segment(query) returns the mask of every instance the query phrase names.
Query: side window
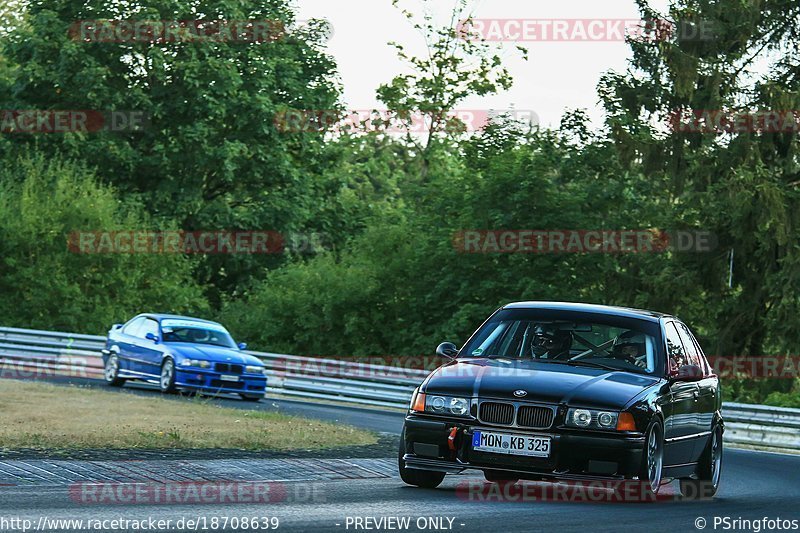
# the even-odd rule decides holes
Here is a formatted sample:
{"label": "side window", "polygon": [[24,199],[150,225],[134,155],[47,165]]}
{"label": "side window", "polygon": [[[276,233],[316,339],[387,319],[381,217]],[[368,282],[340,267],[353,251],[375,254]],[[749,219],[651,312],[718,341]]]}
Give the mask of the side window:
{"label": "side window", "polygon": [[678,323],[678,329],[683,343],[690,355],[690,360],[692,360],[692,364],[698,365],[704,372],[707,375],[711,373],[709,365],[698,343],[686,325],[682,323]]}
{"label": "side window", "polygon": [[698,351],[691,337],[685,327],[682,323],[675,323],[686,353],[688,364],[696,365],[702,369],[703,368]]}
{"label": "side window", "polygon": [[140,328],[145,322],[145,317],[139,317],[131,322],[123,328],[122,332],[127,335],[138,336],[138,332]]}
{"label": "side window", "polygon": [[155,320],[147,318],[149,319],[145,319],[144,325],[139,329],[137,336],[144,338],[148,333],[152,333],[157,336],[159,331],[158,322]]}
{"label": "side window", "polygon": [[669,368],[668,370],[670,373],[675,372],[682,366],[687,364],[687,357],[679,334],[673,322],[671,322],[665,325],[666,340],[667,346],[667,352],[669,364]]}

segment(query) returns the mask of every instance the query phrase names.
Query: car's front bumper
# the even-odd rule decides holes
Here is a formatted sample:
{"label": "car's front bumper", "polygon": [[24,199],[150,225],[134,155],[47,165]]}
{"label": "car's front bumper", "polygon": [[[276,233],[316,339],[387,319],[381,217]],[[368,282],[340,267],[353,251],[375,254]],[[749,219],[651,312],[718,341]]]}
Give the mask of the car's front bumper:
{"label": "car's front bumper", "polygon": [[179,388],[196,390],[207,393],[222,393],[245,394],[252,396],[265,395],[267,377],[250,374],[236,374],[237,381],[227,381],[222,379],[223,373],[204,369],[177,367],[175,377],[175,386]]}
{"label": "car's front bumper", "polygon": [[[617,479],[634,477],[639,474],[645,437],[638,433],[611,433],[573,430],[569,428],[555,427],[545,430],[535,430],[485,425],[475,421],[461,421],[453,419],[440,420],[409,413],[405,420],[405,448],[407,452],[404,458],[406,467],[455,473],[468,469],[506,471],[514,473],[514,477],[537,479],[542,478],[588,478]],[[551,454],[546,458],[489,453],[472,450],[472,437],[474,429],[519,435],[543,435],[551,437]]]}

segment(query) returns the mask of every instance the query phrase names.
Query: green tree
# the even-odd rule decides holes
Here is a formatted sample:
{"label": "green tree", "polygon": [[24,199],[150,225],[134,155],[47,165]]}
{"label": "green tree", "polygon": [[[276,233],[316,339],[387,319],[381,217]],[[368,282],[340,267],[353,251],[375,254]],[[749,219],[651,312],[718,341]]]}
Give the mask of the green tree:
{"label": "green tree", "polygon": [[[633,59],[626,74],[608,73],[599,88],[609,114],[608,127],[624,167],[663,184],[663,208],[677,224],[713,230],[719,238],[719,248],[709,256],[679,256],[658,279],[675,279],[685,288],[666,301],[669,307],[683,312],[686,319],[702,323],[714,354],[758,354],[795,348],[800,340],[800,326],[794,317],[800,306],[797,295],[800,260],[797,247],[798,195],[797,131],[782,133],[766,131],[735,131],[724,135],[667,126],[678,110],[740,112],[798,109],[800,60],[796,45],[800,7],[796,2],[783,1],[720,3],[708,0],[672,1],[668,15],[658,13],[644,0],[638,2],[643,18],[667,18],[712,29],[711,39],[670,39],[658,42],[632,42]],[[768,71],[760,74],[755,66],[766,62],[772,65]],[[734,267],[730,288],[728,266],[732,252]]]}
{"label": "green tree", "polygon": [[[331,109],[338,103],[339,89],[333,60],[322,50],[325,30],[317,21],[299,28],[285,0],[201,0],[189,2],[170,0],[144,0],[132,3],[87,2],[75,0],[29,0],[26,25],[15,28],[0,44],[0,56],[13,65],[0,87],[0,99],[6,108],[24,109],[115,110],[140,112],[148,120],[140,130],[38,135],[13,134],[6,137],[6,153],[25,153],[33,149],[52,157],[60,154],[97,168],[100,180],[113,185],[126,197],[137,198],[156,219],[174,220],[185,230],[228,229],[299,230],[313,217],[318,200],[315,182],[327,163],[321,132],[283,130],[280,115],[288,109]],[[273,39],[263,42],[218,42],[211,40],[132,42],[88,42],[80,39],[79,22],[96,19],[150,21],[222,20],[229,21],[276,21]],[[219,291],[232,291],[265,268],[281,263],[280,257],[205,257],[196,275],[215,289],[210,296],[217,300]]]}
{"label": "green tree", "polygon": [[0,295],[0,323],[7,326],[50,329],[98,334],[107,330],[110,325],[143,311],[183,312],[204,315],[209,311],[201,289],[192,279],[192,262],[184,256],[171,254],[78,253],[68,247],[71,235],[81,231],[143,231],[170,228],[154,225],[137,205],[121,201],[113,189],[100,183],[83,165],[36,156],[6,162],[0,170]]}
{"label": "green tree", "polygon": [[[472,17],[468,0],[457,0],[451,13],[449,23],[443,26],[436,23],[428,7],[432,0],[424,0],[424,15],[418,17],[407,9],[401,9],[403,14],[423,37],[427,53],[417,56],[407,52],[404,45],[396,42],[388,43],[396,49],[398,57],[407,64],[412,72],[395,76],[389,83],[381,85],[377,91],[378,98],[407,125],[416,112],[424,118],[428,129],[426,134],[420,141],[410,132],[406,139],[423,154],[422,161],[426,166],[430,161],[431,152],[436,143],[437,137],[443,134],[452,137],[464,131],[465,124],[457,117],[449,114],[462,102],[470,96],[486,96],[510,88],[513,80],[508,70],[502,63],[501,50],[470,30]],[[393,0],[393,4],[399,7],[400,0]],[[524,56],[525,48],[518,48]]]}

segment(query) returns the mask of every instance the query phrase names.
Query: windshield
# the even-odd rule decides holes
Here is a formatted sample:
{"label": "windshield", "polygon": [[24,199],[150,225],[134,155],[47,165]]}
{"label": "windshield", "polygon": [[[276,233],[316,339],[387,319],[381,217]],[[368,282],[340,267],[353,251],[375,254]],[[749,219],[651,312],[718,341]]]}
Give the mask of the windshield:
{"label": "windshield", "polygon": [[188,321],[170,320],[162,320],[162,331],[165,342],[180,342],[212,345],[233,348],[237,347],[234,341],[228,332],[221,326],[214,324]]}
{"label": "windshield", "polygon": [[643,373],[654,373],[658,366],[657,338],[637,326],[636,320],[626,324],[611,324],[604,322],[563,320],[552,318],[509,316],[497,316],[484,325],[460,352],[460,357],[502,358],[525,359],[588,366]]}

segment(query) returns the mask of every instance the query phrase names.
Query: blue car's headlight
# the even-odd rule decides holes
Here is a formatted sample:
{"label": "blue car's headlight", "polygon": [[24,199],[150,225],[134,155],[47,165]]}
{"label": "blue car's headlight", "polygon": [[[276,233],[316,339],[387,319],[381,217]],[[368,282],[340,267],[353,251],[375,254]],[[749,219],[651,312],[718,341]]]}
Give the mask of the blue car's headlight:
{"label": "blue car's headlight", "polygon": [[247,365],[245,368],[245,372],[248,373],[262,374],[265,373],[265,368],[264,366],[254,365]]}
{"label": "blue car's headlight", "polygon": [[210,368],[211,364],[209,361],[201,360],[185,359],[180,362],[181,366],[187,366],[201,368]]}

